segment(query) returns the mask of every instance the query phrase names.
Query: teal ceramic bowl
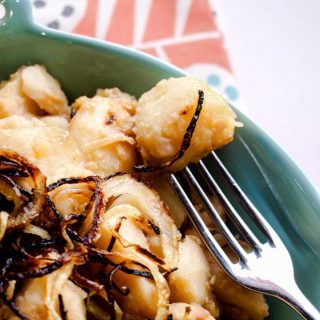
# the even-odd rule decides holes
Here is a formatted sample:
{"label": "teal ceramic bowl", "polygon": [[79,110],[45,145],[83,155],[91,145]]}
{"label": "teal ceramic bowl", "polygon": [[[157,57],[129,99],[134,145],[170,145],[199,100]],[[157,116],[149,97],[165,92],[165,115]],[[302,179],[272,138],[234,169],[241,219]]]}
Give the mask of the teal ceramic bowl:
{"label": "teal ceramic bowl", "polygon": [[[138,97],[162,78],[182,76],[185,72],[154,58],[118,45],[55,31],[36,25],[32,20],[29,0],[0,0],[6,10],[6,16],[0,20],[0,79],[5,79],[21,65],[38,63],[46,66],[51,74],[59,79],[70,101],[81,95],[92,95],[97,88],[115,86]],[[279,234],[289,250],[293,260],[297,284],[316,307],[320,309],[320,200],[318,194],[298,168],[278,146],[250,120],[236,110],[240,121],[244,122],[244,128],[239,129],[234,142],[218,152],[227,167],[253,202]],[[270,320],[292,320],[301,318],[285,305],[270,298]]]}

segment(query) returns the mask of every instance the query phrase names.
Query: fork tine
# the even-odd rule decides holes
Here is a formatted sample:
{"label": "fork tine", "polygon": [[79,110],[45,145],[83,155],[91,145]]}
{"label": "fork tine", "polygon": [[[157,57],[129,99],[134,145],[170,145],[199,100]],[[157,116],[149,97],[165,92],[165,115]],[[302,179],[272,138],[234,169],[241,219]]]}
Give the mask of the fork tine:
{"label": "fork tine", "polygon": [[219,199],[223,206],[228,212],[228,216],[241,234],[252,247],[254,251],[258,254],[261,250],[260,246],[260,242],[246,224],[226,197],[223,192],[214,179],[207,168],[202,160],[199,163],[198,169],[204,178],[211,190],[217,197]]}
{"label": "fork tine", "polygon": [[[235,195],[239,202],[246,211],[248,215],[253,221],[262,233],[267,237],[269,241],[273,244],[274,240],[267,226],[266,227],[266,222],[261,215],[257,209],[250,200],[245,194],[240,187],[233,178],[216,154],[212,150],[211,154],[212,156],[210,160],[215,166],[221,174],[223,178],[227,183],[229,187]],[[203,161],[200,161],[200,167],[205,175],[208,181],[210,181],[210,186],[212,187],[212,191],[215,192],[216,189],[218,196],[219,192],[215,187],[215,184],[211,175],[208,169],[204,165]]]}
{"label": "fork tine", "polygon": [[[170,174],[168,179],[170,184],[176,192],[179,197],[184,204],[189,213],[189,217],[194,225],[205,244],[221,265],[232,277],[233,274],[231,268],[232,263],[223,250],[217,241],[211,233],[207,227],[199,214],[186,193],[185,192],[180,183],[174,174]],[[225,232],[226,234],[230,233],[232,235],[225,238],[230,240],[230,244],[235,250],[240,260],[239,262],[241,266],[245,265],[247,260],[245,256],[245,252],[235,239],[227,228]],[[217,225],[221,226],[221,230],[225,228],[223,221],[217,212],[212,215],[216,216]],[[231,240],[233,237],[234,241]]]}
{"label": "fork tine", "polygon": [[212,204],[210,200],[192,173],[189,167],[186,167],[183,173],[187,176],[188,180],[199,196],[210,217],[213,219],[220,231],[224,238],[228,243],[232,249],[238,256],[242,262],[246,262],[246,253],[232,233],[230,231],[222,219],[217,211]]}

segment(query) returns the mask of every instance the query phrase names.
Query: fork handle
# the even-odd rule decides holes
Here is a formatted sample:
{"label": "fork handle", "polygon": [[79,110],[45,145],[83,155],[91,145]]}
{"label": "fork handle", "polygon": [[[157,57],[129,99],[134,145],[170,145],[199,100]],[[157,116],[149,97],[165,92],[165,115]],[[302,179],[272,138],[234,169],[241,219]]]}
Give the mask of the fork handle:
{"label": "fork handle", "polygon": [[319,312],[304,295],[299,288],[295,283],[291,284],[290,292],[286,291],[279,297],[280,296],[277,297],[284,301],[288,304],[304,318],[304,319],[309,320],[320,320],[320,314]]}

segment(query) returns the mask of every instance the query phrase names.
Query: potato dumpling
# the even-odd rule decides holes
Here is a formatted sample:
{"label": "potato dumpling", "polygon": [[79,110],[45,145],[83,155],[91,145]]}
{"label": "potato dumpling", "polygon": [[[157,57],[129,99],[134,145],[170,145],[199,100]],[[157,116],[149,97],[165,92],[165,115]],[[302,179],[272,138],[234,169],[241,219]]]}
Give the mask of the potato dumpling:
{"label": "potato dumpling", "polygon": [[0,139],[2,142],[2,148],[14,151],[19,153],[28,159],[37,166],[47,178],[47,183],[49,184],[61,178],[75,176],[86,176],[93,173],[85,168],[85,159],[77,144],[67,130],[60,127],[53,126],[49,126],[44,122],[36,118],[26,119],[20,116],[12,116],[4,119],[0,119]]}
{"label": "potato dumpling", "polygon": [[106,176],[118,172],[130,172],[136,160],[136,155],[135,142],[132,131],[133,121],[132,117],[126,109],[126,105],[131,104],[131,101],[125,104],[119,95],[117,99],[113,97],[102,96],[102,92],[101,95],[97,95],[91,98],[83,97],[78,98],[72,106],[75,112],[74,116],[71,120],[69,130],[83,152],[87,161],[86,167],[97,175]]}
{"label": "potato dumpling", "polygon": [[160,166],[165,164],[173,158],[181,148],[183,137],[195,111],[199,97],[198,91],[202,90],[204,94],[204,100],[203,107],[194,132],[190,146],[186,151],[182,158],[176,161],[170,166],[170,170],[176,171],[182,169],[190,162],[196,162],[212,150],[222,146],[230,142],[233,138],[234,129],[237,125],[236,116],[229,106],[227,101],[202,81],[189,77],[182,77],[180,78],[172,78],[160,81],[155,87],[142,95],[138,102],[134,132],[135,132],[138,147],[145,162],[150,166]]}
{"label": "potato dumpling", "polygon": [[68,108],[68,102],[66,97],[60,86],[59,82],[55,79],[49,74],[44,66],[36,65],[32,65],[34,66],[29,66],[22,69],[22,88],[25,94],[31,99],[36,102],[39,107],[46,112],[51,115],[62,115],[69,116],[70,112],[70,108]]}
{"label": "potato dumpling", "polygon": [[21,77],[22,71],[25,67],[22,67],[15,73],[11,75],[9,81],[4,81],[0,83],[0,118],[8,117],[14,115],[22,115],[28,118],[36,116],[40,116],[45,114],[33,100],[24,93],[23,89],[22,76]]}
{"label": "potato dumpling", "polygon": [[191,304],[197,304],[203,306],[210,306],[210,310],[212,314],[216,315],[220,314],[218,308],[213,300],[212,289],[209,282],[211,275],[210,265],[209,264],[204,251],[201,246],[200,240],[193,236],[186,236],[183,240],[179,242],[179,262],[177,266],[178,269],[169,275],[169,283],[171,294],[171,302],[183,302]]}
{"label": "potato dumpling", "polygon": [[22,115],[28,118],[35,117],[39,117],[47,115],[62,115],[67,118],[69,117],[70,111],[66,97],[60,86],[59,82],[49,74],[44,66],[36,65],[31,66],[23,66],[15,73],[11,75],[9,80],[5,81],[0,84],[0,118],[4,118],[13,115]]}
{"label": "potato dumpling", "polygon": [[[117,273],[114,278],[114,281],[121,287],[127,287],[131,292],[126,296],[121,295],[117,292],[114,293],[115,297],[121,308],[124,312],[141,317],[143,319],[154,319],[157,313],[158,292],[156,287],[152,280],[147,279],[142,277],[138,277],[133,275],[123,274]],[[140,268],[135,265],[130,266],[135,269]]]}
{"label": "potato dumpling", "polygon": [[132,115],[134,115],[136,110],[137,104],[137,100],[132,96],[127,93],[123,92],[118,88],[114,87],[116,88],[112,88],[98,89],[96,93],[97,96],[107,97],[112,99],[118,103],[121,107],[127,111]]}
{"label": "potato dumpling", "polygon": [[172,316],[172,320],[190,320],[188,319],[197,320],[214,320],[214,319],[207,310],[204,309],[198,305],[192,305],[184,303],[174,303],[169,305],[169,311]]}
{"label": "potato dumpling", "polygon": [[[221,309],[223,310],[223,314],[227,319],[246,320],[263,320],[269,315],[268,306],[264,298],[263,294],[252,291],[238,284],[228,276],[211,254],[207,250],[211,269],[214,275],[213,280],[213,290],[221,304]],[[225,241],[218,235],[216,239],[221,243],[224,250],[231,260],[236,264],[237,258],[230,248],[225,243]],[[243,245],[246,249],[247,243],[242,242]]]}
{"label": "potato dumpling", "polygon": [[[61,295],[67,312],[70,319],[86,320],[86,311],[84,299],[88,296],[82,289],[72,283],[68,278],[72,272],[73,266],[72,264],[68,264],[49,274],[42,277],[27,280],[20,290],[15,302],[17,306],[25,315],[34,320],[53,319],[60,319],[58,298],[59,294]],[[19,318],[12,315],[9,319],[12,320],[18,320]]]}

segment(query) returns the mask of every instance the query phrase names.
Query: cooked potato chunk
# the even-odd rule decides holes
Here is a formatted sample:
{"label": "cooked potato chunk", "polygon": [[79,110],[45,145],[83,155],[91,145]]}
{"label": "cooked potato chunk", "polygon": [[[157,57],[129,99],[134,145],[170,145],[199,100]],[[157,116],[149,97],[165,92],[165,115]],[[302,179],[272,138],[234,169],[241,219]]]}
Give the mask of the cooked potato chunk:
{"label": "cooked potato chunk", "polygon": [[204,309],[198,305],[192,305],[184,303],[174,303],[169,305],[169,311],[173,318],[173,320],[204,320],[214,320],[214,319],[207,310]]}
{"label": "cooked potato chunk", "polygon": [[[72,272],[73,264],[69,264],[45,276],[38,278],[28,280],[21,289],[17,298],[16,303],[18,307],[25,315],[34,320],[53,319],[60,319],[59,310],[58,295],[61,294],[67,311],[71,319],[86,320],[86,311],[84,301],[87,295],[83,290],[73,284],[68,278]],[[13,315],[9,320],[14,320],[19,319]]]}
{"label": "cooked potato chunk", "polygon": [[24,93],[31,99],[37,103],[40,108],[46,112],[51,115],[57,115],[57,114],[69,116],[70,112],[70,108],[68,108],[68,104],[67,99],[65,95],[60,86],[59,82],[50,75],[46,70],[45,66],[36,65],[32,65],[34,66],[29,66],[22,69],[22,88]]}
{"label": "cooked potato chunk", "polygon": [[11,75],[9,80],[5,81],[0,84],[0,118],[8,117],[14,115],[20,115],[29,118],[35,116],[39,116],[45,114],[34,101],[27,96],[23,91],[22,78],[21,74],[25,67],[22,67],[15,73]]}
{"label": "cooked potato chunk", "polygon": [[174,157],[180,149],[184,135],[196,108],[199,96],[197,91],[201,89],[204,93],[204,100],[203,107],[190,146],[185,153],[183,157],[172,164],[169,170],[179,170],[183,168],[190,162],[196,162],[213,149],[220,147],[230,142],[233,138],[234,129],[237,124],[234,113],[229,106],[226,100],[202,81],[189,77],[183,77],[181,78],[172,78],[160,81],[155,87],[142,95],[138,102],[135,125],[134,131],[136,135],[136,140],[142,156],[145,162],[150,166],[160,166],[166,163]]}
{"label": "cooked potato chunk", "polygon": [[[268,306],[262,294],[252,291],[241,286],[231,279],[222,269],[213,257],[210,254],[210,263],[214,276],[213,285],[213,289],[218,299],[221,303],[223,312],[229,319],[240,320],[260,320],[265,319],[268,315]],[[227,246],[223,246],[225,251],[233,262],[237,261],[232,251]]]}
{"label": "cooked potato chunk", "polygon": [[106,176],[118,172],[130,172],[136,160],[135,141],[132,136],[133,119],[129,113],[117,99],[113,99],[101,96],[96,96],[92,98],[82,97],[76,100],[73,107],[76,112],[70,123],[70,132],[75,139],[85,155],[87,162],[86,166],[90,170],[102,176]]}
{"label": "cooked potato chunk", "polygon": [[171,302],[183,302],[193,304],[205,305],[211,302],[210,308],[213,314],[213,310],[217,315],[219,310],[214,310],[214,302],[209,300],[212,298],[210,283],[209,282],[211,273],[208,261],[198,239],[192,236],[186,236],[179,244],[179,261],[177,270],[170,274],[169,279],[169,284],[171,292]]}
{"label": "cooked potato chunk", "polygon": [[79,287],[69,280],[67,280],[63,286],[61,292],[62,297],[65,309],[69,319],[85,320],[87,319],[86,312],[86,308],[84,300],[87,296],[85,292]]}
{"label": "cooked potato chunk", "polygon": [[261,320],[268,316],[268,307],[262,294],[257,293],[249,290],[239,285],[226,275],[227,274],[216,265],[214,270],[215,278],[213,289],[222,305],[225,316],[226,314],[230,319],[239,320]]}
{"label": "cooked potato chunk", "polygon": [[18,116],[14,116],[0,120],[0,139],[2,142],[2,148],[6,148],[17,152],[24,156],[40,168],[40,169],[47,178],[47,182],[51,183],[63,177],[78,176],[85,176],[93,173],[85,168],[85,160],[83,155],[76,143],[67,131],[61,128],[48,126],[43,122],[36,119],[28,120]]}
{"label": "cooked potato chunk", "polygon": [[[121,287],[127,287],[131,292],[126,296],[124,296],[116,292],[115,291],[115,296],[122,310],[127,313],[141,317],[143,319],[154,319],[157,313],[157,309],[158,295],[157,289],[154,283],[150,280],[145,278],[139,277],[133,275],[123,274],[117,273],[114,277],[114,281]],[[132,266],[136,269],[140,268],[135,265]]]}
{"label": "cooked potato chunk", "polygon": [[114,100],[115,101],[121,105],[121,107],[130,113],[130,115],[134,115],[136,111],[137,104],[137,100],[132,96],[124,92],[117,88],[109,88],[105,89],[98,89],[96,93],[97,96],[107,97]]}

